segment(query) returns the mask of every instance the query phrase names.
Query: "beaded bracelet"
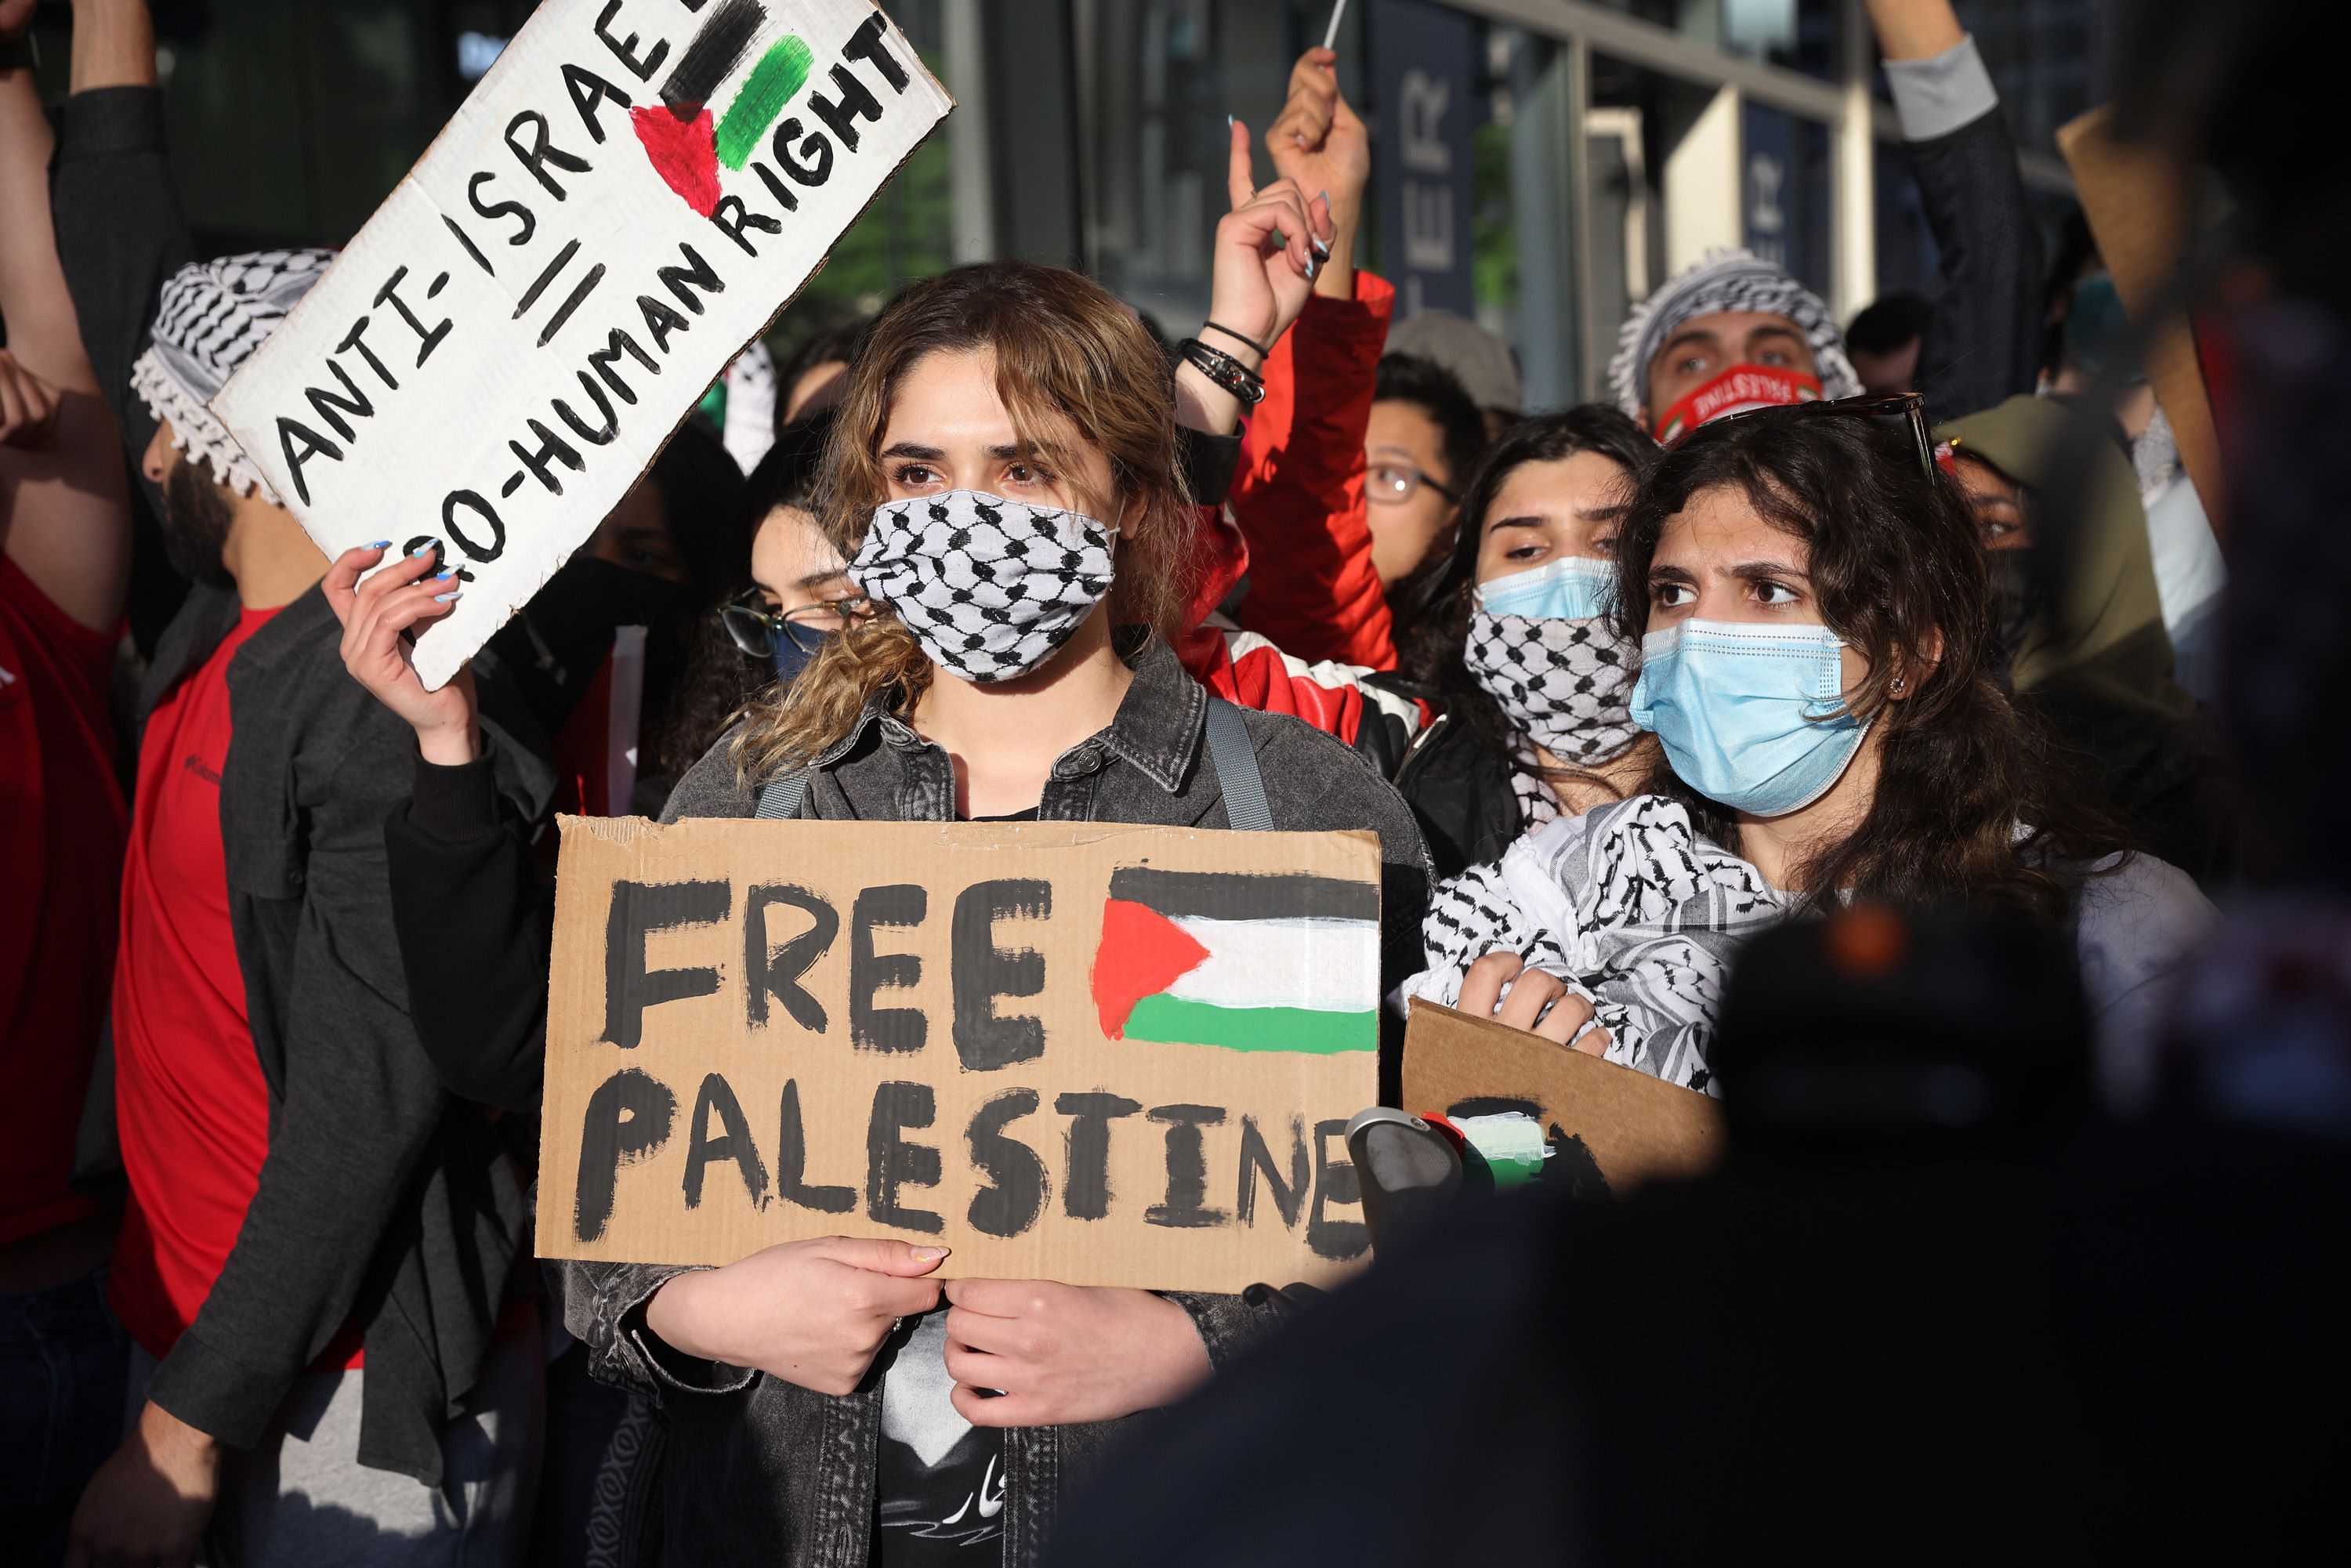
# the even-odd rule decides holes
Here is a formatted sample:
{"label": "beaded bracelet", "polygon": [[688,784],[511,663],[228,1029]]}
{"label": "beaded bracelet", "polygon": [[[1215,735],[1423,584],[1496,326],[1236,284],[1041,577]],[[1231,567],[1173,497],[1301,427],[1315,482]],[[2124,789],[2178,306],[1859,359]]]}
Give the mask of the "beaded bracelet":
{"label": "beaded bracelet", "polygon": [[1244,406],[1254,407],[1267,393],[1261,378],[1234,357],[1195,338],[1186,338],[1177,345],[1179,355],[1212,382],[1238,400]]}

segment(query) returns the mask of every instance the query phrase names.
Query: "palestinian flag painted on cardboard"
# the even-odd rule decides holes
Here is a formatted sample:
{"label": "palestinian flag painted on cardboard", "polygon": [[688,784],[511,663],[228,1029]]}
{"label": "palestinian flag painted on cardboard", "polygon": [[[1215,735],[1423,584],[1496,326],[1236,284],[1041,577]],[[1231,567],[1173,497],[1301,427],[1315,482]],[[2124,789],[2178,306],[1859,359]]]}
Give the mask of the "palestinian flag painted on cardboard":
{"label": "palestinian flag painted on cardboard", "polygon": [[1371,883],[1313,875],[1173,872],[1124,866],[1113,873],[1092,975],[1092,992],[1105,1035],[1116,1040],[1209,1045],[1239,1051],[1326,1053],[1377,1050],[1379,990],[1378,886]]}

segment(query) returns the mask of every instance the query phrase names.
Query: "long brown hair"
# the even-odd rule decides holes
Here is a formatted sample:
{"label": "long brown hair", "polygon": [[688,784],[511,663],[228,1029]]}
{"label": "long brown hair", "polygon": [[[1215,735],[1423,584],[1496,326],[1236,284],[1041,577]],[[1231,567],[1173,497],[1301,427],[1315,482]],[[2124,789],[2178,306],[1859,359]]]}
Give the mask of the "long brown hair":
{"label": "long brown hair", "polygon": [[[1847,710],[1879,726],[1884,736],[1875,799],[1856,831],[1800,868],[1796,881],[1813,905],[1855,894],[1906,904],[2018,913],[2053,928],[2065,919],[2082,864],[2110,846],[2109,830],[2071,804],[2049,742],[2009,702],[1985,664],[1990,632],[1987,574],[1972,516],[1949,480],[1924,472],[1909,437],[1860,418],[1778,418],[1758,414],[1704,425],[1663,457],[1642,484],[1620,536],[1616,617],[1635,642],[1648,628],[1651,566],[1664,526],[1704,492],[1725,489],[1740,495],[1768,524],[1808,544],[1810,583],[1823,623],[1868,659],[1870,669]],[[1710,837],[1735,849],[1739,831],[1732,813],[1692,790],[1664,768],[1649,789],[1683,801]],[[1887,688],[1898,674],[1907,682],[1905,700],[1891,700]]]}
{"label": "long brown hair", "polygon": [[[932,353],[988,351],[994,356],[997,386],[1024,447],[1038,444],[1040,431],[1059,415],[1108,460],[1113,494],[1079,499],[1102,521],[1129,520],[1118,548],[1111,608],[1115,623],[1142,623],[1165,636],[1177,632],[1186,602],[1195,523],[1178,465],[1172,371],[1137,316],[1101,286],[1071,271],[1015,260],[960,267],[906,289],[878,317],[849,377],[827,452],[818,517],[842,556],[853,559],[889,484],[879,453],[896,392],[915,366]],[[928,685],[934,670],[913,635],[885,606],[831,638],[797,681],[761,698],[736,746],[737,769],[751,781],[805,765],[850,735],[869,702],[879,694],[904,713]]]}

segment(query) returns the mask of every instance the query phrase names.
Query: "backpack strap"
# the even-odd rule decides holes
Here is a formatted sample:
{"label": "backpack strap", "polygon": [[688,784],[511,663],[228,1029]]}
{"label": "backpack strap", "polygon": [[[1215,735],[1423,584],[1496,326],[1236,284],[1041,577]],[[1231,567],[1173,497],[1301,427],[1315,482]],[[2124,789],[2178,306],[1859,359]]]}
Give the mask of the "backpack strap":
{"label": "backpack strap", "polygon": [[806,797],[810,775],[805,769],[770,779],[761,789],[755,814],[758,820],[782,820],[797,818]]}
{"label": "backpack strap", "polygon": [[1210,695],[1206,715],[1206,737],[1232,830],[1249,831],[1273,831],[1275,824],[1267,800],[1261,775],[1241,708],[1225,700]]}

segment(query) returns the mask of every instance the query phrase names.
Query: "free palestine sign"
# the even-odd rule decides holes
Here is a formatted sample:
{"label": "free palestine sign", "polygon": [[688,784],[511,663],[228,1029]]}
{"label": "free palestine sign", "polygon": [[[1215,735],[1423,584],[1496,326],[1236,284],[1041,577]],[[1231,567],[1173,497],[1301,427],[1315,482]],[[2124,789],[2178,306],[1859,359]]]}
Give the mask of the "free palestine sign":
{"label": "free palestine sign", "polygon": [[726,365],[805,284],[838,238],[954,104],[896,27],[866,0],[549,0],[539,6],[435,142],[286,321],[212,402],[214,411],[327,554],[384,538],[407,553],[437,538],[466,592],[451,615],[418,636],[414,664],[427,686],[438,688],[592,533]]}
{"label": "free palestine sign", "polygon": [[1075,1284],[1223,1291],[1331,1278],[1368,1249],[1344,1128],[1377,1095],[1380,863],[1373,834],[1237,832],[1090,823],[978,824],[696,821],[659,828],[642,820],[564,817],[549,1010],[537,1244],[544,1256],[654,1263],[725,1264],[773,1243],[831,1234],[884,1235],[951,1247],[945,1275],[1053,1279]]}

